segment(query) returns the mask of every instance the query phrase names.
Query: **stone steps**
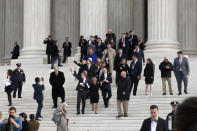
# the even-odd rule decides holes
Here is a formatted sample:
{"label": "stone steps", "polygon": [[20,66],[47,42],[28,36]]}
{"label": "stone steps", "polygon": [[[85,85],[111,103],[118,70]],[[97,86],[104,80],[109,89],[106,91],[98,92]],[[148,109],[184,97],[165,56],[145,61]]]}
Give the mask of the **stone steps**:
{"label": "stone steps", "polygon": [[[144,93],[145,89],[144,78],[139,82],[138,93],[137,97],[131,96],[129,103],[129,117],[117,119],[115,116],[117,115],[116,98],[117,89],[113,81],[112,86],[112,98],[110,99],[110,103],[109,108],[104,108],[103,100],[101,94],[100,96],[98,114],[94,114],[91,110],[91,106],[89,100],[87,100],[86,105],[86,110],[84,115],[76,116],[76,97],[77,93],[75,89],[78,81],[75,81],[75,79],[69,71],[70,67],[74,68],[74,64],[70,61],[59,69],[64,72],[66,80],[64,85],[65,91],[66,101],[68,105],[68,109],[69,127],[71,131],[135,131],[139,130],[144,119],[150,116],[149,113],[149,106],[156,103],[159,107],[159,112],[161,117],[165,118],[167,114],[172,110],[169,104],[172,100],[176,100],[180,102],[184,99],[191,96],[196,96],[197,92],[196,83],[197,71],[195,68],[197,63],[196,58],[191,58],[190,66],[193,73],[189,77],[189,86],[188,90],[189,94],[180,96],[177,95],[177,87],[174,75],[172,76],[172,80],[174,92],[174,96],[170,96],[169,93],[165,96],[162,96],[162,91],[160,73],[158,69],[158,64],[156,66],[155,80],[153,86],[153,96],[145,96]],[[52,104],[51,91],[51,87],[48,81],[49,75],[52,71],[50,68],[50,65],[37,65],[22,65],[23,68],[27,76],[27,82],[24,84],[23,89],[22,99],[13,99],[13,104],[17,109],[17,113],[26,112],[28,115],[36,112],[37,106],[36,102],[33,99],[33,90],[32,85],[36,76],[43,76],[45,80],[44,102],[44,106],[42,112],[43,117],[39,131],[56,131],[56,126],[51,120],[54,109],[51,109]],[[13,69],[16,67],[11,65],[12,66],[0,66],[1,73],[0,78],[0,111],[2,111],[4,115],[4,118],[7,117],[7,112],[9,107],[7,105],[7,97],[4,91],[4,85],[3,81],[6,77],[6,73],[7,69]],[[115,77],[115,73],[113,73],[113,80]],[[60,106],[60,98],[58,104]],[[159,61],[154,62],[159,63]]]}

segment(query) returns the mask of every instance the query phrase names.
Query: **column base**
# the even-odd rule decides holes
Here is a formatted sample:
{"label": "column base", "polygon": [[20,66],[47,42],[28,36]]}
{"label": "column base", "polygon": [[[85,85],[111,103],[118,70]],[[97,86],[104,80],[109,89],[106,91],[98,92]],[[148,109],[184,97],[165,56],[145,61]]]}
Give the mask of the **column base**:
{"label": "column base", "polygon": [[147,53],[160,52],[160,53],[163,52],[176,52],[180,50],[180,46],[179,48],[180,44],[177,42],[162,42],[164,43],[160,42],[152,42],[150,41],[149,43],[149,40],[146,44],[146,51]]}
{"label": "column base", "polygon": [[171,42],[147,42],[146,45],[145,54],[146,58],[150,58],[158,64],[160,64],[156,62],[160,62],[163,61],[164,57],[168,57],[169,61],[173,62],[174,58],[178,57],[177,56],[177,52],[180,50],[181,50],[179,46],[181,44],[174,42],[175,43]]}
{"label": "column base", "polygon": [[197,49],[183,49],[184,54],[191,55],[197,55]]}
{"label": "column base", "polygon": [[34,64],[47,64],[47,57],[44,50],[43,49],[39,49],[33,48],[31,49],[23,49],[20,51],[20,55],[18,59],[11,60],[11,65],[15,65],[16,63],[20,63],[25,65]]}

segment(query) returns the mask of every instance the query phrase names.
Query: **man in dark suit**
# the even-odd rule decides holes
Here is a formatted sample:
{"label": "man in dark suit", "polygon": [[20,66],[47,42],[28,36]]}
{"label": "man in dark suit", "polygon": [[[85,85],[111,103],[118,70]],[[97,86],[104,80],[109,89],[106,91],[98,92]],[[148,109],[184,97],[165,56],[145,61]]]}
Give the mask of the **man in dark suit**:
{"label": "man in dark suit", "polygon": [[106,35],[106,43],[109,43],[111,40],[112,38],[115,43],[116,41],[116,36],[112,31],[112,29],[109,29],[107,34]]}
{"label": "man in dark suit", "polygon": [[88,90],[89,88],[87,76],[87,72],[85,71],[83,71],[79,76],[76,72],[76,71],[75,69],[74,73],[70,67],[70,71],[74,74],[72,75],[79,81],[76,89],[78,91],[77,96],[77,115],[81,114],[80,113],[80,104],[82,100],[82,109],[81,111],[83,115],[85,112],[86,99]]}
{"label": "man in dark suit", "polygon": [[177,52],[178,57],[174,59],[174,61],[173,68],[175,76],[177,81],[178,89],[179,92],[178,95],[182,95],[182,80],[184,83],[184,93],[187,94],[188,94],[187,90],[188,80],[188,76],[190,73],[189,63],[187,58],[183,56],[183,52],[182,51],[178,51],[180,52]]}
{"label": "man in dark suit", "polygon": [[[107,68],[104,68],[103,71],[103,73],[100,79],[101,87],[103,98],[104,104],[106,109],[107,107],[108,109],[109,99],[111,98],[112,94],[111,89],[111,85],[110,84],[112,83],[112,79],[111,75],[107,70]],[[108,97],[105,96],[108,95]]]}
{"label": "man in dark suit", "polygon": [[119,41],[118,48],[121,48],[123,50],[123,54],[126,55],[127,55],[128,51],[127,53],[128,49],[128,44],[125,33],[122,33],[122,36]]}
{"label": "man in dark suit", "polygon": [[131,81],[131,86],[130,90],[131,92],[134,84],[133,95],[136,96],[137,91],[137,87],[140,79],[141,77],[142,68],[142,64],[138,59],[137,55],[134,54],[132,58],[133,58],[133,60],[130,65],[130,69],[129,73]]}
{"label": "man in dark suit", "polygon": [[44,44],[47,44],[46,48],[46,52],[48,60],[48,64],[51,64],[52,56],[52,51],[54,43],[54,40],[53,40],[51,35],[49,35],[48,38],[47,38],[44,40]]}
{"label": "man in dark suit", "polygon": [[18,59],[18,57],[20,53],[19,54],[20,47],[17,43],[17,41],[14,42],[14,47],[12,53],[11,51],[12,55],[12,58],[10,59]]}
{"label": "man in dark suit", "polygon": [[92,58],[88,58],[87,63],[85,66],[85,70],[87,71],[87,76],[90,81],[91,81],[92,77],[96,77],[96,68],[92,61]]}
{"label": "man in dark suit", "polygon": [[[42,77],[41,79],[38,77],[36,77],[35,80],[36,83],[32,85],[34,89],[34,100],[36,100],[38,105],[37,110],[36,116],[36,120],[40,120],[38,119],[43,116],[41,116],[41,111],[43,107],[43,98],[44,100],[43,95],[43,90],[45,90],[45,88],[43,82],[44,81]],[[42,84],[41,82],[42,80]]]}
{"label": "man in dark suit", "polygon": [[58,97],[61,97],[62,103],[65,102],[65,91],[63,85],[65,81],[64,73],[58,70],[60,69],[57,67],[55,67],[54,69],[54,73],[53,71],[50,75],[49,81],[52,87],[52,97],[54,106],[51,108],[57,108],[57,101]]}
{"label": "man in dark suit", "polygon": [[61,59],[59,53],[60,55],[60,50],[58,48],[59,41],[56,41],[54,45],[53,44],[52,55],[51,53],[52,57],[51,69],[54,69],[54,65],[56,60],[58,60],[58,66],[64,66],[62,65],[61,64]]}
{"label": "man in dark suit", "polygon": [[130,31],[129,33],[128,42],[129,46],[128,47],[128,58],[129,60],[132,59],[132,54],[135,47],[136,44],[137,46],[138,41],[137,34],[136,36],[134,31]]}
{"label": "man in dark suit", "polygon": [[138,56],[138,60],[142,63],[142,61],[145,66],[145,61],[143,49],[142,51],[139,47],[139,45],[135,45],[135,49],[134,49],[132,54],[134,55],[134,54]]}
{"label": "man in dark suit", "polygon": [[63,42],[64,54],[63,63],[65,63],[65,62],[67,58],[67,57],[71,56],[71,52],[72,44],[69,40],[69,37],[66,37],[65,40],[64,44]]}
{"label": "man in dark suit", "polygon": [[174,123],[175,117],[175,115],[177,108],[179,104],[179,102],[175,101],[171,102],[170,104],[172,107],[172,112],[167,115],[166,120],[167,125],[168,129],[168,131],[175,131],[174,126],[175,121]]}
{"label": "man in dark suit", "polygon": [[116,82],[117,84],[119,73],[121,72],[117,72],[118,70],[119,65],[121,64],[121,60],[126,57],[125,56],[123,53],[123,50],[120,48],[118,51],[118,52],[115,57],[114,64],[114,69],[116,72]]}
{"label": "man in dark suit", "polygon": [[81,47],[81,55],[80,60],[83,61],[81,60],[86,59],[87,55],[88,45],[88,43],[86,39],[84,39],[84,36],[80,36],[79,47]]}
{"label": "man in dark suit", "polygon": [[105,49],[105,45],[102,41],[101,38],[97,38],[96,51],[95,52],[98,57],[98,58],[102,58],[103,56],[103,52]]}
{"label": "man in dark suit", "polygon": [[18,89],[18,98],[23,98],[21,97],[23,82],[27,81],[26,80],[25,73],[24,72],[21,68],[21,64],[19,63],[16,64],[17,68],[13,71],[13,75],[16,77],[17,81],[17,87],[14,88],[13,98],[16,98],[16,93]]}
{"label": "man in dark suit", "polygon": [[144,120],[141,128],[140,131],[168,131],[167,128],[166,121],[158,116],[158,106],[154,105],[153,104],[150,108],[151,118],[146,119]]}

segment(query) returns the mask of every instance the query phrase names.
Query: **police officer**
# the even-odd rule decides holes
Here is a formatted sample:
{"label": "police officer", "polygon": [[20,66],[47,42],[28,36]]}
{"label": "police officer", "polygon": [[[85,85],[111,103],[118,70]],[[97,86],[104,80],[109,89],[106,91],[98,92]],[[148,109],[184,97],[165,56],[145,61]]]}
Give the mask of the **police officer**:
{"label": "police officer", "polygon": [[169,131],[175,131],[174,127],[174,123],[175,115],[177,108],[179,104],[179,102],[175,101],[174,101],[170,103],[172,107],[172,112],[168,114],[167,118],[166,119],[168,130]]}
{"label": "police officer", "polygon": [[13,75],[16,77],[17,83],[17,87],[15,87],[13,95],[13,98],[16,98],[16,93],[18,89],[18,98],[23,98],[21,97],[23,82],[27,81],[26,80],[25,73],[24,72],[21,68],[21,63],[18,63],[16,64],[17,68],[13,71]]}

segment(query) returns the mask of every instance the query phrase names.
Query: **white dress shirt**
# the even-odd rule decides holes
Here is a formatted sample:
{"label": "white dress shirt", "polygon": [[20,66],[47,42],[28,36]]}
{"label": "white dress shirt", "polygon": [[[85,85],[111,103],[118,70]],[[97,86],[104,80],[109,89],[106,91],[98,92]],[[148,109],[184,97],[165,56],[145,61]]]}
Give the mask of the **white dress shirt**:
{"label": "white dress shirt", "polygon": [[151,131],[156,131],[158,119],[158,118],[157,116],[156,121],[152,120],[151,121]]}

